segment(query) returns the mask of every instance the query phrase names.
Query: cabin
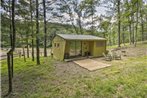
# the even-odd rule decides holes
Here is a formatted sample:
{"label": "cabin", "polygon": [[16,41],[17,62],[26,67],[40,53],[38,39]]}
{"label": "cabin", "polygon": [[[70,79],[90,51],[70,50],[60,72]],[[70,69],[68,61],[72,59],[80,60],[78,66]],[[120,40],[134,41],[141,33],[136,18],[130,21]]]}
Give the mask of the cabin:
{"label": "cabin", "polygon": [[83,57],[97,57],[102,56],[103,53],[106,52],[106,39],[104,38],[99,37],[91,35],[85,35],[69,34],[56,34],[56,35],[53,40],[52,43],[52,54],[54,59],[61,60],[76,58]]}

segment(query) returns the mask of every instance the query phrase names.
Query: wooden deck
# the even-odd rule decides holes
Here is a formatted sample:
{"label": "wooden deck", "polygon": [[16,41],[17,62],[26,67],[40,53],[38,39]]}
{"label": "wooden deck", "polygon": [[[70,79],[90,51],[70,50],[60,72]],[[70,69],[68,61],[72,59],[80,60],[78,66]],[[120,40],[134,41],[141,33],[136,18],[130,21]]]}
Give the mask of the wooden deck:
{"label": "wooden deck", "polygon": [[73,62],[86,69],[90,71],[92,71],[103,68],[110,66],[111,66],[111,65],[100,62],[95,60],[89,59],[83,59],[85,60],[81,60],[73,61]]}

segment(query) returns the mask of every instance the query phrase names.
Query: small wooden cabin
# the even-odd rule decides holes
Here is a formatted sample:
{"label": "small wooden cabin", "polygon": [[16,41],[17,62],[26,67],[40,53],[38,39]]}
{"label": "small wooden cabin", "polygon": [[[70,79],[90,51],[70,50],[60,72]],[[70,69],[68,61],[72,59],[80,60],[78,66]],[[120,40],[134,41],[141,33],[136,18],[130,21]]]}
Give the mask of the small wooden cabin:
{"label": "small wooden cabin", "polygon": [[74,58],[79,57],[89,57],[89,56],[93,57],[97,57],[102,56],[103,52],[106,52],[106,39],[104,38],[99,37],[91,35],[83,35],[67,34],[57,34],[53,40],[52,43],[52,50],[53,58],[58,59],[56,60],[61,60]]}

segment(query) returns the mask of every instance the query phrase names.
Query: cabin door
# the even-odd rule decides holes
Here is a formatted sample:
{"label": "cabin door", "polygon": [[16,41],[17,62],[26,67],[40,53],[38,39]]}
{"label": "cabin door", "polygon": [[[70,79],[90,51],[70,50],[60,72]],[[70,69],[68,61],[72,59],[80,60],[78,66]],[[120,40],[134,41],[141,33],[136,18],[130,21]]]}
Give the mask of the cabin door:
{"label": "cabin door", "polygon": [[90,55],[89,46],[90,43],[88,41],[84,41],[83,43],[82,41],[82,56],[89,56]]}

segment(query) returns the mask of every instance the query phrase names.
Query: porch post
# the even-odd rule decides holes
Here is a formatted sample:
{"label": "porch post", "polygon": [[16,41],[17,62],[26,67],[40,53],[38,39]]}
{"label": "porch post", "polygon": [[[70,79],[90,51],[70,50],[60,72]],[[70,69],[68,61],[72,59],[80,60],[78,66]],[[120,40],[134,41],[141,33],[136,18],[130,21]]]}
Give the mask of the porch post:
{"label": "porch post", "polygon": [[81,57],[82,55],[82,40],[81,42]]}

